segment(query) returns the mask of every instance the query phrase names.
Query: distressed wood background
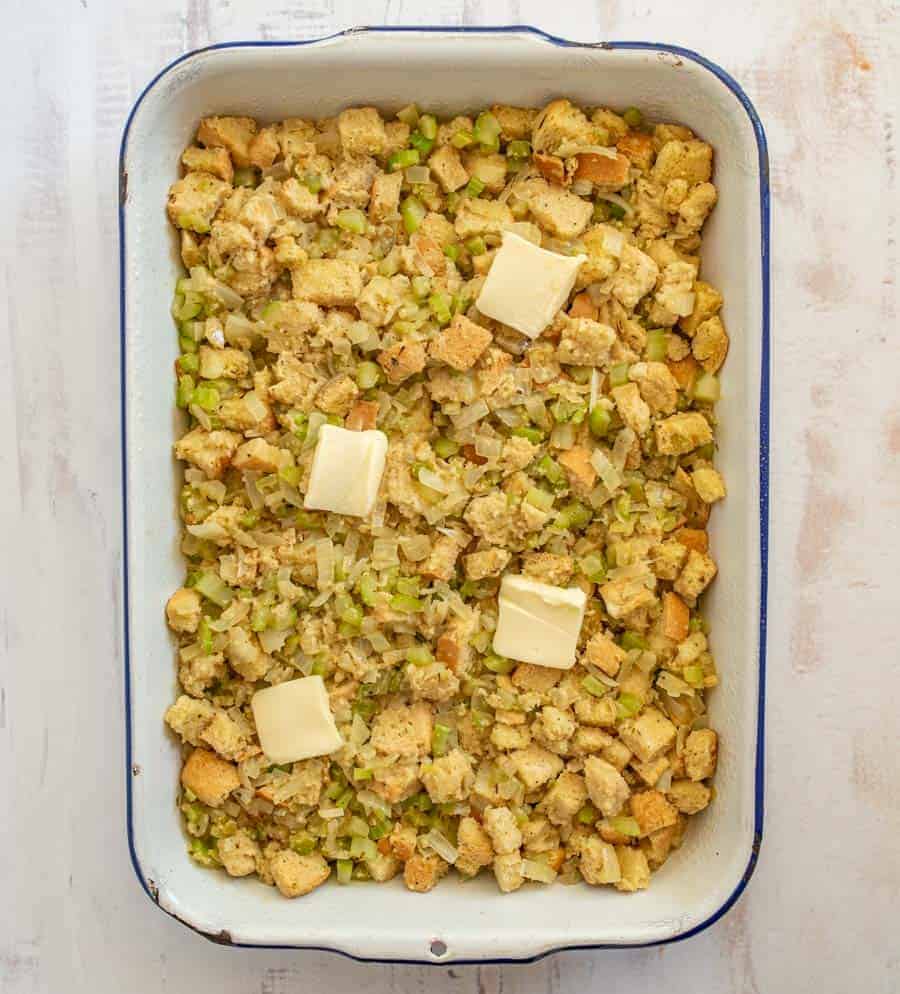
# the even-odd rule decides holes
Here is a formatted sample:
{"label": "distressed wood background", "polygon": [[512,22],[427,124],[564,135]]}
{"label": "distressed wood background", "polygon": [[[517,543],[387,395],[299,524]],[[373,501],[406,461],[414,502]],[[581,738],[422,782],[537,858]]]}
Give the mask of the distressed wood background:
{"label": "distressed wood background", "polygon": [[[900,758],[897,711],[900,686],[897,566],[900,549],[900,351],[897,346],[898,188],[896,166],[900,50],[899,7],[888,0],[761,0],[741,5],[709,0],[565,0],[435,0],[427,6],[401,0],[243,2],[230,0],[3,0],[4,134],[0,348],[0,988],[3,994],[193,992],[280,994],[296,991],[509,994],[647,991],[760,994],[900,991],[900,846]],[[774,341],[772,575],[768,717],[767,837],[750,891],[723,921],[687,943],[658,949],[556,955],[531,966],[426,968],[358,965],[329,954],[231,950],[207,944],[154,909],[140,891],[129,867],[123,826],[120,518],[119,479],[116,153],[126,112],[154,71],[182,51],[225,39],[313,37],[353,24],[380,23],[531,23],[572,39],[660,39],[697,49],[722,64],[744,84],[769,130],[774,194]]]}

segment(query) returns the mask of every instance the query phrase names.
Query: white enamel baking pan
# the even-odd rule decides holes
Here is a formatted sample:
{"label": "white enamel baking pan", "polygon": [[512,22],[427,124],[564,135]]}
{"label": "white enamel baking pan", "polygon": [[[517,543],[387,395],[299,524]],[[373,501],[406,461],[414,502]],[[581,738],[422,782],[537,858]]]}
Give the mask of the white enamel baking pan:
{"label": "white enamel baking pan", "polygon": [[[222,943],[257,946],[326,948],[364,959],[437,962],[531,959],[562,948],[655,944],[691,935],[715,921],[737,899],[753,869],[762,834],[762,751],[765,632],[768,382],[768,198],[766,149],[762,127],[747,97],[724,71],[693,53],[662,45],[638,43],[573,44],[518,26],[499,29],[357,29],[310,43],[236,43],[187,54],[161,72],[140,96],[124,130],[121,164],[123,459],[126,552],[125,645],[128,738],[128,829],[135,870],[144,889],[159,907],[193,929]],[[529,887],[501,896],[491,878],[463,884],[449,879],[427,895],[410,894],[399,880],[387,884],[328,885],[305,898],[289,902],[259,883],[203,870],[188,860],[175,809],[179,751],[164,729],[162,715],[175,693],[173,647],[163,621],[163,601],[184,577],[177,546],[176,498],[179,472],[170,452],[177,425],[173,402],[172,364],[178,351],[168,309],[180,262],[164,210],[167,188],[177,175],[179,155],[203,115],[234,112],[264,119],[329,116],[350,104],[374,104],[389,112],[412,100],[447,115],[495,102],[537,106],[564,95],[584,105],[640,106],[651,118],[684,122],[716,147],[715,178],[721,196],[705,240],[704,275],[725,292],[725,316],[733,342],[724,374],[720,462],[729,484],[729,498],[712,513],[712,542],[721,569],[707,605],[723,685],[711,695],[712,721],[722,734],[716,802],[690,826],[685,846],[654,876],[650,890],[629,896],[586,886]]]}

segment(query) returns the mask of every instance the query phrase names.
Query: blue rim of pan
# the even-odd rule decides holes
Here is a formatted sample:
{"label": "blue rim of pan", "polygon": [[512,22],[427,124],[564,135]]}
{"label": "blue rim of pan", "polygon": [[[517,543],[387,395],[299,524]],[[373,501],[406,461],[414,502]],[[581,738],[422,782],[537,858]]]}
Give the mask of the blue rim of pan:
{"label": "blue rim of pan", "polygon": [[222,49],[300,47],[364,33],[499,34],[529,34],[559,47],[660,52],[698,64],[719,79],[737,98],[750,120],[757,142],[760,182],[761,280],[762,292],[761,371],[759,405],[760,600],[758,626],[759,648],[758,661],[759,671],[753,843],[745,870],[731,894],[713,914],[691,929],[666,939],[630,944],[583,944],[558,946],[527,958],[403,960],[356,956],[341,949],[324,946],[255,944],[235,942],[227,933],[209,934],[162,908],[182,924],[213,942],[238,948],[327,951],[356,961],[441,966],[474,964],[533,963],[555,953],[572,950],[643,948],[678,942],[704,931],[725,915],[743,893],[756,867],[763,837],[764,807],[764,713],[766,677],[768,564],[770,359],[770,199],[768,149],[764,127],[754,106],[738,82],[720,66],[692,50],[662,43],[627,41],[584,43],[564,39],[528,25],[451,27],[406,25],[353,27],[324,37],[292,41],[264,40],[219,43],[185,53],[160,70],[143,89],[130,111],[123,131],[119,159],[120,368],[121,472],[123,519],[123,628],[125,673],[126,737],[126,797],[128,846],[133,869],[145,894],[160,908],[157,896],[144,874],[135,849],[133,826],[133,799],[129,608],[126,401],[125,386],[126,364],[125,233],[125,158],[131,124],[144,98],[175,66],[199,54]]}

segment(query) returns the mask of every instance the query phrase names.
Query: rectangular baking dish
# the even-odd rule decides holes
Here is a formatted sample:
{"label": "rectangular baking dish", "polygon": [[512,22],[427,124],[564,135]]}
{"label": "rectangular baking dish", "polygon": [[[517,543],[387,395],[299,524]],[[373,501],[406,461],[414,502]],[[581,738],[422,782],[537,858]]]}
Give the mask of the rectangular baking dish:
{"label": "rectangular baking dish", "polygon": [[[763,801],[762,760],[765,636],[768,406],[768,180],[764,132],[750,102],[727,73],[693,53],[662,45],[640,43],[576,44],[521,27],[493,29],[356,29],[313,42],[227,44],[188,54],[162,71],[141,95],[128,120],[122,142],[120,189],[123,460],[126,559],[124,647],[127,705],[128,832],[134,866],[143,888],[165,912],[218,942],[258,946],[326,948],[364,959],[437,962],[531,959],[562,948],[654,944],[694,934],[721,916],[740,894],[753,869],[761,838]],[[188,860],[174,802],[180,755],[161,718],[176,692],[172,644],[164,622],[163,601],[183,580],[176,513],[179,470],[170,452],[177,428],[171,367],[178,348],[168,309],[180,261],[164,209],[168,185],[177,177],[179,157],[201,116],[213,113],[247,114],[262,119],[330,116],[348,104],[374,104],[389,112],[412,100],[446,116],[494,102],[539,106],[560,95],[588,105],[639,106],[653,119],[685,122],[715,147],[715,181],[721,194],[704,245],[704,276],[723,290],[732,349],[724,373],[719,460],[729,485],[729,497],[712,513],[712,543],[721,570],[707,604],[723,684],[711,696],[712,722],[722,733],[716,802],[692,824],[684,848],[655,875],[649,890],[630,896],[584,886],[526,887],[513,895],[501,895],[491,878],[464,883],[449,879],[427,895],[410,894],[399,879],[387,885],[329,885],[303,900],[284,901],[272,887],[203,870]]]}

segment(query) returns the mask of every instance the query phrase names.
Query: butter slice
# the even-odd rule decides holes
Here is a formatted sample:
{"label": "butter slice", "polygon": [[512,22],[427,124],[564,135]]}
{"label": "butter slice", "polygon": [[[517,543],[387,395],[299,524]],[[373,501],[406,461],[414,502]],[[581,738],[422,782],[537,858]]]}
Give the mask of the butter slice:
{"label": "butter slice", "polygon": [[309,676],[268,687],[255,693],[250,701],[261,746],[266,756],[277,765],[329,754],[342,747],[343,741],[332,716],[328,696],[321,676]]}
{"label": "butter slice", "polygon": [[588,259],[586,255],[566,256],[545,250],[511,231],[503,234],[502,244],[492,263],[476,304],[481,313],[514,328],[533,339],[539,336],[564,305],[574,285],[579,266]]}
{"label": "butter slice", "polygon": [[506,574],[502,580],[499,595],[499,617],[493,640],[493,652],[511,659],[556,669],[570,669],[575,665],[577,642],[583,620],[587,597],[579,587],[563,588],[538,582],[525,576]]}
{"label": "butter slice", "polygon": [[320,427],[307,490],[304,500],[304,507],[313,510],[325,510],[340,514],[361,517],[369,515],[374,507],[384,470],[388,443],[387,436],[379,430],[353,431],[326,423]]}

